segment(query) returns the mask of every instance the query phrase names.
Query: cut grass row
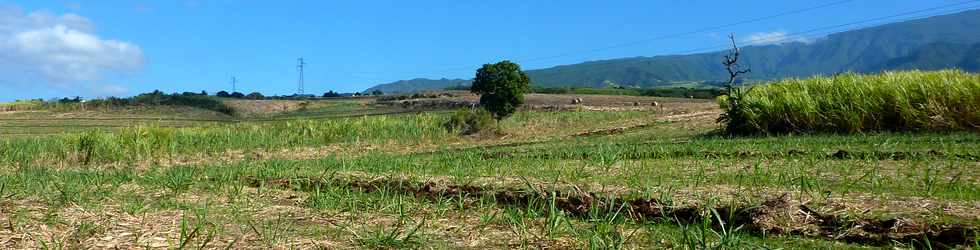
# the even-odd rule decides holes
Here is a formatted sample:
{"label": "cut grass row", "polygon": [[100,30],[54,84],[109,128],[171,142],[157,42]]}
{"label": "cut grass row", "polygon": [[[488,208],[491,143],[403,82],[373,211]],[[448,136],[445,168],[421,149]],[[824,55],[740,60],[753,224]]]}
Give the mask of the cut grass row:
{"label": "cut grass row", "polygon": [[[272,182],[311,173],[307,178],[321,178],[328,175],[290,162],[268,161],[229,166],[189,166],[138,172],[134,170],[75,170],[21,169],[16,174],[2,176],[4,204],[25,200],[39,199],[54,219],[28,218],[20,212],[5,213],[13,228],[25,228],[32,223],[57,223],[57,216],[73,216],[61,209],[98,211],[109,210],[134,216],[153,214],[158,211],[184,211],[180,226],[198,227],[219,235],[224,240],[213,243],[225,244],[242,232],[234,232],[235,227],[241,227],[259,241],[239,244],[265,244],[269,247],[303,243],[305,238],[349,238],[353,244],[370,247],[410,247],[419,244],[459,244],[459,235],[444,235],[447,229],[463,230],[457,233],[490,232],[497,234],[483,244],[503,244],[496,247],[528,247],[589,245],[595,247],[642,246],[685,247],[701,245],[734,247],[751,245],[802,248],[817,246],[822,248],[859,247],[827,241],[780,236],[759,236],[741,231],[732,226],[723,233],[716,225],[725,215],[709,216],[706,221],[678,225],[671,221],[634,221],[626,219],[626,213],[599,213],[577,216],[558,210],[546,199],[527,203],[501,206],[491,197],[462,196],[427,199],[393,189],[380,188],[367,191],[361,189],[330,185],[300,188],[306,194],[298,194],[299,203],[294,203],[295,193],[282,193],[278,186],[255,185],[255,180]],[[188,240],[197,245],[208,245],[202,237],[194,238],[186,235],[193,229],[181,230],[185,233],[167,235],[175,245]],[[284,209],[281,204],[293,204],[314,210],[305,214],[286,214],[297,208]],[[262,206],[278,209],[277,216],[266,213]],[[338,166],[318,165],[328,171],[335,171]],[[321,224],[311,217],[329,221],[328,225]],[[914,242],[892,242],[896,247]],[[201,220],[208,220],[203,224],[195,224]]]}
{"label": "cut grass row", "polygon": [[[32,242],[21,242],[21,246],[62,244],[72,246],[68,238],[83,237],[74,244],[97,243],[105,234],[128,230],[121,241],[125,245],[136,247],[150,245],[153,237],[140,238],[141,233],[167,232],[165,245],[174,248],[183,245],[219,247],[248,245],[266,247],[299,246],[313,247],[350,246],[389,248],[428,246],[457,247],[488,246],[498,248],[524,247],[587,246],[595,248],[623,247],[746,246],[796,248],[817,247],[823,248],[860,247],[830,241],[779,236],[756,236],[736,230],[722,233],[708,221],[679,226],[667,221],[638,222],[626,219],[624,214],[594,214],[581,218],[557,210],[546,200],[511,206],[500,206],[489,197],[463,197],[432,200],[392,190],[375,190],[371,192],[334,186],[323,186],[297,193],[261,186],[254,188],[232,170],[215,168],[182,167],[141,173],[130,170],[74,171],[24,170],[22,180],[5,179],[14,195],[4,194],[5,224],[10,225],[0,235],[12,233],[38,234]],[[9,205],[40,196],[42,208],[35,210]],[[108,223],[73,217],[84,211],[100,215],[89,218],[111,217]],[[43,231],[29,231],[48,224],[47,230],[62,228],[63,233],[45,235]],[[136,228],[123,226],[134,218],[150,218]],[[18,184],[44,182],[53,184],[23,189]],[[85,225],[96,226],[89,236],[78,236],[75,232],[87,230]],[[294,203],[287,196],[298,195],[299,203]],[[20,191],[36,192],[28,196]],[[271,171],[288,171],[285,167]],[[248,171],[261,171],[258,167]]]}

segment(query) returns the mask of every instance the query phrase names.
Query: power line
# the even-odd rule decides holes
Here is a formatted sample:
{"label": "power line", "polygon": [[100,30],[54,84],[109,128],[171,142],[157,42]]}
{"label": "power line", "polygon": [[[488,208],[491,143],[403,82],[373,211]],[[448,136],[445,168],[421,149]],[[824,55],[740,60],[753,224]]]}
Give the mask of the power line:
{"label": "power line", "polygon": [[853,0],[846,0],[842,1],[837,1],[815,6],[783,12],[772,15],[744,20],[732,23],[702,28],[691,31],[669,34],[645,39],[622,43],[604,47],[590,49],[550,56],[539,57],[517,60],[523,62],[530,62],[557,58],[584,53],[592,53],[605,50],[627,47],[633,46],[653,41],[685,36],[725,28],[776,18],[810,11],[830,7],[855,1]]}
{"label": "power line", "polygon": [[[548,56],[535,57],[523,59],[517,59],[513,61],[528,62],[544,60],[569,56],[585,53],[591,53],[605,50],[633,46],[653,41],[666,39],[695,34],[725,28],[777,18],[840,5],[856,1],[854,0],[840,0],[809,7],[787,11],[771,15],[747,19],[731,23],[708,27],[699,28],[695,30],[670,34],[639,40],[622,43],[604,47],[583,50]],[[435,69],[431,72],[439,72],[463,69],[470,69],[473,67],[447,67],[449,68]]]}
{"label": "power line", "polygon": [[[810,39],[822,37],[831,34],[853,30],[855,29],[842,29],[838,30],[834,30],[826,31],[815,33],[808,35],[804,35],[801,33],[812,33],[810,32],[800,32],[800,34],[794,35],[786,35],[781,38],[773,41],[777,43],[795,39]],[[913,16],[895,20],[888,20],[884,22],[880,22],[879,25],[884,24],[899,22],[909,21],[939,15],[944,15],[949,14],[956,13],[961,11],[974,9],[980,6],[968,6],[970,7],[959,8],[945,11],[941,12],[922,15]]]}
{"label": "power line", "polygon": [[[907,16],[951,7],[964,5],[972,3],[980,2],[980,0],[970,0],[951,4],[928,8],[904,12],[896,14],[866,19],[840,24],[820,27],[792,33],[784,35],[784,37],[790,37],[826,30],[850,26],[889,19],[891,18]],[[697,49],[682,51],[674,54],[684,54],[696,51],[701,51],[722,48],[726,47],[728,45],[716,45],[709,47],[705,47]],[[974,8],[975,6],[964,8],[940,13],[934,15],[939,15],[951,13]],[[766,39],[753,39],[746,42],[760,42]]]}
{"label": "power line", "polygon": [[[806,38],[806,34],[838,28],[878,21],[887,20],[892,18],[901,17],[952,7],[964,5],[972,3],[980,2],[980,0],[972,0],[923,9],[909,11],[891,15],[872,18],[840,24],[820,27],[792,33],[785,35],[776,42],[786,41],[795,37],[800,38]],[[712,46],[673,52],[669,55],[685,55],[698,52],[709,52],[725,48],[727,48],[728,44],[721,44]],[[979,6],[967,6],[969,7],[959,8],[916,17],[925,17],[955,13],[961,11],[972,9]],[[590,66],[614,64],[621,63],[614,58],[606,62],[596,62],[590,63]],[[822,32],[817,35],[811,35],[812,38],[815,38],[852,29],[834,30],[824,33]],[[740,41],[749,44],[765,41],[769,38],[759,38]]]}
{"label": "power line", "polygon": [[[626,47],[646,42],[693,34],[723,28],[779,17],[842,4],[853,1],[838,1],[812,7],[784,12],[777,14],[756,18],[750,19],[728,24],[704,28],[692,31],[672,34],[641,40],[624,43],[582,51],[582,53],[586,53],[622,47]],[[960,2],[922,9],[913,10],[890,15],[882,16],[854,21],[841,24],[818,27],[799,32],[794,32],[783,36],[779,41],[787,40],[794,37],[804,37],[808,34],[845,27],[892,19],[898,17],[904,17],[917,14],[980,2],[980,0],[969,0]],[[728,44],[685,50],[669,53],[671,55],[682,55],[697,52],[705,52],[725,48]],[[559,55],[540,57],[521,60],[514,60],[522,63],[574,55],[579,53],[567,53]],[[978,6],[967,7],[944,11],[940,13],[935,13],[922,16],[926,17],[953,13],[974,8]],[[438,72],[462,69],[470,69],[473,67],[456,67],[434,70],[431,72]],[[764,41],[767,39],[750,39],[741,42],[754,43]],[[617,61],[611,61],[606,63],[596,62],[591,65],[600,65],[618,63]],[[835,33],[841,31],[831,31],[828,33]]]}

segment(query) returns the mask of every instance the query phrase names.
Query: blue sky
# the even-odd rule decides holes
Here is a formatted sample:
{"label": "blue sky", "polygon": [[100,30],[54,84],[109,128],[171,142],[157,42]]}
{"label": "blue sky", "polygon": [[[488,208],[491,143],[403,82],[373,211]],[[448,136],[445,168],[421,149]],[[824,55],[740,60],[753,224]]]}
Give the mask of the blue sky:
{"label": "blue sky", "polygon": [[[0,101],[79,95],[89,97],[113,95],[125,96],[157,89],[167,92],[228,90],[232,75],[240,79],[239,92],[259,91],[268,95],[296,93],[296,58],[303,57],[307,60],[306,92],[319,94],[329,90],[345,92],[359,91],[379,83],[416,78],[471,78],[478,65],[506,59],[516,61],[528,70],[601,59],[672,54],[726,43],[724,35],[732,31],[742,39],[756,42],[814,39],[819,33],[804,37],[785,37],[794,32],[959,2],[942,0],[853,0],[821,9],[656,41],[647,39],[757,18],[838,1],[831,0],[813,1],[579,1],[459,1],[261,1],[233,0],[105,1],[0,1],[0,80]],[[956,7],[921,13],[915,16],[945,13]],[[846,28],[856,28],[900,19],[894,18]],[[593,50],[636,41],[628,46]]]}

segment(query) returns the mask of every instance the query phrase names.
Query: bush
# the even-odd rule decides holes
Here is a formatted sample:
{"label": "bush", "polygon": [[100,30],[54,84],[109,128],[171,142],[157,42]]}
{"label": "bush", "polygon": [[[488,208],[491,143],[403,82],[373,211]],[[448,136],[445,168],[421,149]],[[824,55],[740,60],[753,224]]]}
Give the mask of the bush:
{"label": "bush", "polygon": [[181,106],[187,106],[210,110],[230,115],[234,115],[234,110],[223,102],[215,98],[202,95],[193,95],[165,94],[159,91],[147,93],[128,98],[117,98],[113,97],[102,99],[91,100],[87,105],[95,107],[109,107],[132,106],[162,105]]}
{"label": "bush", "polygon": [[194,107],[210,110],[230,115],[234,115],[234,109],[227,105],[223,102],[219,100],[205,96],[172,96],[165,101],[160,104],[167,105],[178,105]]}
{"label": "bush", "polygon": [[496,129],[496,122],[490,112],[482,108],[462,108],[453,113],[448,121],[444,125],[449,131],[457,131],[460,133],[465,135],[481,133]]}
{"label": "bush", "polygon": [[889,72],[871,75],[847,74],[830,77],[815,77],[807,79],[789,79],[740,91],[740,110],[733,110],[727,103],[727,95],[717,99],[726,113],[722,118],[729,134],[812,132],[837,132],[850,133],[872,131],[919,131],[980,130],[980,75],[954,70],[929,72],[916,71],[902,72]]}
{"label": "bush", "polygon": [[155,106],[159,105],[186,106],[210,110],[230,115],[234,115],[234,110],[219,99],[205,95],[187,92],[183,93],[166,94],[157,90],[152,92],[140,94],[132,97],[125,98],[109,97],[102,99],[96,99],[88,100],[83,102],[80,98],[74,99],[64,98],[46,102],[41,100],[21,101],[10,103],[0,103],[0,111],[13,110],[19,110],[42,109],[58,111],[71,111],[103,109],[132,106]]}
{"label": "bush", "polygon": [[265,99],[265,96],[262,94],[258,92],[253,92],[249,94],[245,96],[245,98],[253,100],[261,100]]}

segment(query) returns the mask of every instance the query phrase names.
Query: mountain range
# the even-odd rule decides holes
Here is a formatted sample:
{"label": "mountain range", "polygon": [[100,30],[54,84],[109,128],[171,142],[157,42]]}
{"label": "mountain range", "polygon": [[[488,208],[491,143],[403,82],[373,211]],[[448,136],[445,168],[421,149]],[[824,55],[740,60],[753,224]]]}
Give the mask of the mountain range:
{"label": "mountain range", "polygon": [[[937,16],[836,33],[812,41],[746,46],[742,49],[742,63],[753,70],[745,79],[749,81],[759,81],[845,72],[878,72],[884,70],[933,69],[956,68],[974,72],[980,71],[980,9],[952,14]],[[526,71],[535,87],[599,87],[618,86],[647,88],[676,86],[680,84],[715,82],[727,79],[727,74],[720,63],[720,58],[728,52],[724,50],[697,54],[625,58],[587,62]],[[470,80],[458,79],[420,79],[376,85],[366,91],[380,90],[386,93],[401,93],[443,89],[469,84]]]}

